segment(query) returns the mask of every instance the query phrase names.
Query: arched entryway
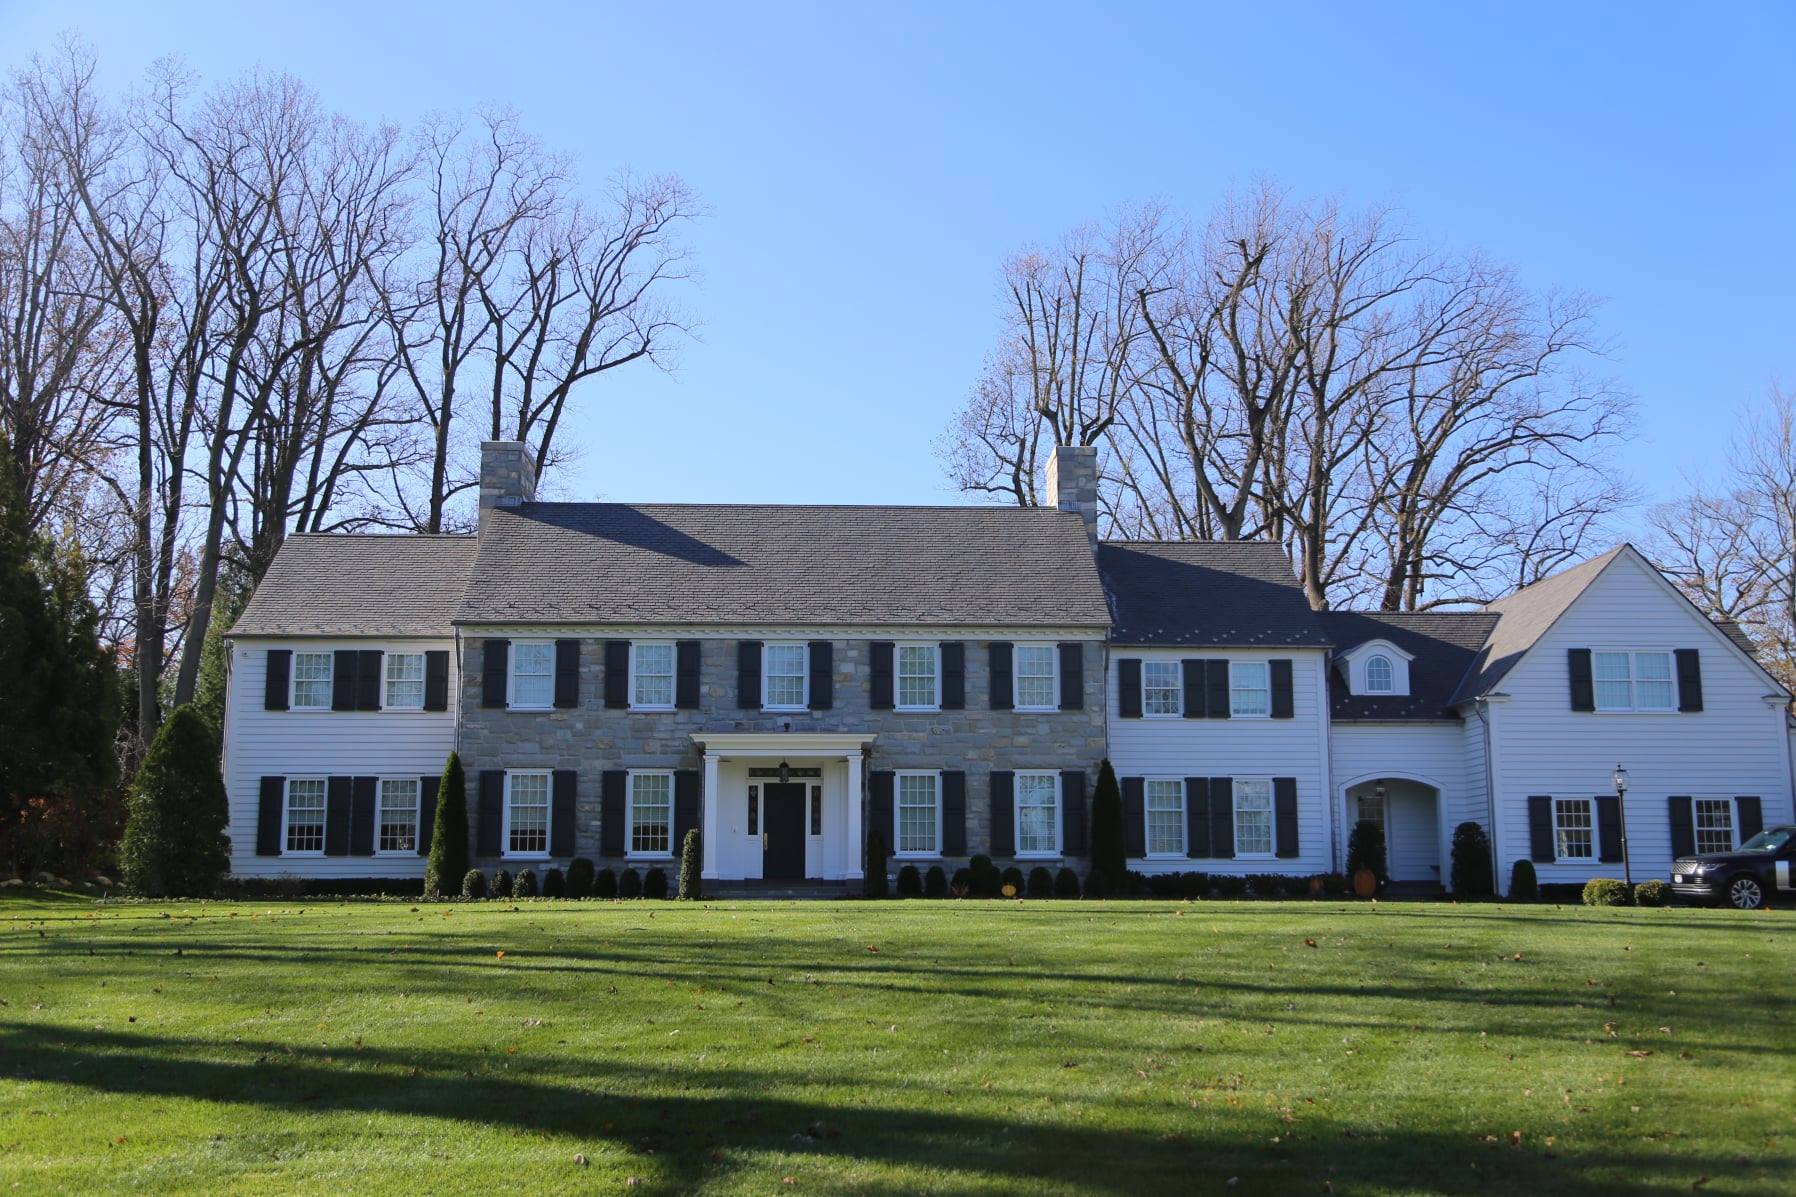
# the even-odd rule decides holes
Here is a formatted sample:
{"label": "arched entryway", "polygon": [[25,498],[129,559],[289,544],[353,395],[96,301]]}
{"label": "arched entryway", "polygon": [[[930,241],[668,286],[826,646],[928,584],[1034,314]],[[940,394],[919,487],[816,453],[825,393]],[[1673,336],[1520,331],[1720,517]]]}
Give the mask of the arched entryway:
{"label": "arched entryway", "polygon": [[1365,778],[1345,787],[1344,825],[1349,831],[1361,820],[1373,822],[1384,829],[1389,880],[1395,883],[1442,885],[1445,880],[1440,790],[1437,786],[1417,778],[1393,776]]}

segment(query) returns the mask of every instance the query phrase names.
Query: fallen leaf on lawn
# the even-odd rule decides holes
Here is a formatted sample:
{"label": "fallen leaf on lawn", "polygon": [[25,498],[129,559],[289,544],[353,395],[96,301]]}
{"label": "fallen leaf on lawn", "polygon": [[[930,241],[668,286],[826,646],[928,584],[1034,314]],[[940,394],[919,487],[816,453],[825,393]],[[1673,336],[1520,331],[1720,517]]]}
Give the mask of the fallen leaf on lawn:
{"label": "fallen leaf on lawn", "polygon": [[1509,1139],[1511,1147],[1520,1147],[1522,1143],[1523,1137],[1521,1130],[1514,1130],[1510,1132]]}
{"label": "fallen leaf on lawn", "polygon": [[878,954],[879,950],[877,946],[871,944],[866,946],[869,953]]}
{"label": "fallen leaf on lawn", "polygon": [[1652,1050],[1648,1049],[1630,1049],[1627,1053],[1630,1057],[1639,1058],[1644,1058],[1654,1054]]}
{"label": "fallen leaf on lawn", "polygon": [[582,1153],[576,1153],[574,1157],[574,1162],[579,1166],[584,1167],[589,1166],[589,1161],[587,1156]]}
{"label": "fallen leaf on lawn", "polygon": [[124,1145],[127,1141],[126,1136],[120,1135],[113,1141],[118,1145]]}
{"label": "fallen leaf on lawn", "polygon": [[796,1182],[796,1178],[792,1176],[783,1176],[780,1182],[784,1185],[794,1185]]}
{"label": "fallen leaf on lawn", "polygon": [[499,959],[503,959],[506,954],[504,950],[497,950],[495,953],[495,957]]}
{"label": "fallen leaf on lawn", "polygon": [[1303,941],[1307,947],[1314,948],[1318,947],[1317,942],[1311,938],[1307,938]]}

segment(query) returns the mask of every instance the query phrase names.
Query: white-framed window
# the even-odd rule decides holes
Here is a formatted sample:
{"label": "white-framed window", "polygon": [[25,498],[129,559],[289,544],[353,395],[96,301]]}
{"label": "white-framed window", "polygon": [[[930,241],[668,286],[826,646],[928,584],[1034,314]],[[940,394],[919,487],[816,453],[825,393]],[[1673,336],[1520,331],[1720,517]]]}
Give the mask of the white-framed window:
{"label": "white-framed window", "polygon": [[1239,857],[1272,856],[1274,847],[1272,781],[1267,778],[1236,778],[1233,783],[1233,796],[1235,827],[1235,855]]}
{"label": "white-framed window", "polygon": [[628,854],[634,856],[666,857],[672,855],[673,773],[666,771],[632,771],[629,776],[628,833]]}
{"label": "white-framed window", "polygon": [[767,709],[783,709],[802,710],[808,706],[808,646],[803,643],[769,643],[763,647],[763,707]]}
{"label": "white-framed window", "polygon": [[1592,799],[1580,798],[1555,798],[1553,805],[1556,860],[1589,860],[1594,858],[1594,829]]}
{"label": "white-framed window", "polygon": [[415,854],[419,843],[419,778],[381,778],[378,784],[377,852]]}
{"label": "white-framed window", "polygon": [[670,710],[674,708],[676,692],[676,646],[670,642],[632,642],[630,650],[630,708],[641,710]]}
{"label": "white-framed window", "polygon": [[294,651],[292,658],[292,674],[290,710],[327,710],[331,708],[334,653],[327,651]]}
{"label": "white-framed window", "polygon": [[1058,710],[1058,650],[1056,645],[1030,644],[1017,644],[1013,651],[1013,704],[1015,709],[1041,711]]}
{"label": "white-framed window", "polygon": [[1144,782],[1146,815],[1146,848],[1149,857],[1184,857],[1187,852],[1187,824],[1185,812],[1185,785],[1182,779],[1150,779]]}
{"label": "white-framed window", "polygon": [[384,681],[383,710],[422,710],[424,703],[425,673],[425,654],[410,652],[386,652],[384,656]]}
{"label": "white-framed window", "polygon": [[1182,716],[1182,665],[1180,661],[1148,660],[1143,663],[1142,681],[1143,691],[1143,713],[1149,716]]}
{"label": "white-framed window", "polygon": [[551,774],[547,771],[519,771],[506,774],[506,790],[504,840],[504,855],[508,857],[547,857],[550,814]]}
{"label": "white-framed window", "polygon": [[551,641],[512,641],[510,647],[510,689],[509,706],[516,709],[545,709],[552,706],[554,692],[555,646]]}
{"label": "white-framed window", "polygon": [[1671,653],[1666,651],[1614,651],[1596,650],[1592,654],[1595,707],[1600,711],[1616,711],[1663,712],[1676,710],[1676,692]]}
{"label": "white-framed window", "polygon": [[900,644],[895,648],[896,708],[902,710],[932,710],[940,707],[940,677],[939,644]]}
{"label": "white-framed window", "polygon": [[1016,853],[1018,857],[1041,856],[1058,856],[1060,852],[1059,774],[1051,771],[1020,771],[1015,774],[1016,832]]}
{"label": "white-framed window", "polygon": [[934,772],[907,772],[899,772],[896,778],[895,825],[895,856],[934,856],[940,853],[940,775]]}
{"label": "white-framed window", "polygon": [[1265,662],[1231,661],[1230,667],[1231,718],[1261,718],[1270,716],[1269,664]]}
{"label": "white-framed window", "polygon": [[1367,694],[1391,694],[1394,687],[1394,673],[1391,658],[1382,654],[1375,654],[1367,659],[1365,665],[1365,686]]}
{"label": "white-framed window", "polygon": [[1356,822],[1369,822],[1382,830],[1385,825],[1385,800],[1374,793],[1359,795],[1356,800]]}
{"label": "white-framed window", "polygon": [[286,803],[283,853],[291,855],[322,855],[325,835],[327,780],[321,777],[306,778],[292,777],[286,781]]}
{"label": "white-framed window", "polygon": [[1725,852],[1733,850],[1735,846],[1733,819],[1733,804],[1731,799],[1707,799],[1699,798],[1694,800],[1695,845],[1697,853]]}

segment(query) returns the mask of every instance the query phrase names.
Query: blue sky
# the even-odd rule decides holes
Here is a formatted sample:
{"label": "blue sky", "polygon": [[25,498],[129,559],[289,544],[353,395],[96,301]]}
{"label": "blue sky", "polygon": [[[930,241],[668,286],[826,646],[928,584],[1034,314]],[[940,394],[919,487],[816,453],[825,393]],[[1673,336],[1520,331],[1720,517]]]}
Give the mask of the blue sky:
{"label": "blue sky", "polygon": [[705,327],[671,378],[632,370],[597,390],[572,428],[586,456],[558,489],[568,497],[846,502],[954,502],[930,445],[973,383],[998,326],[997,266],[1009,252],[1128,203],[1154,198],[1201,215],[1228,190],[1268,176],[1295,194],[1399,206],[1426,238],[1512,263],[1527,283],[1603,295],[1614,377],[1638,398],[1642,417],[1624,463],[1653,498],[1722,463],[1737,412],[1796,366],[1796,5],[1279,5],[1085,5],[552,5],[309,3],[302,6],[0,2],[0,60],[14,62],[72,30],[95,46],[110,84],[128,85],[154,57],[176,53],[212,81],[256,67],[294,72],[350,116],[410,123],[425,112],[504,103],[595,182],[617,168],[682,174],[711,210],[690,238],[705,279],[689,300]]}

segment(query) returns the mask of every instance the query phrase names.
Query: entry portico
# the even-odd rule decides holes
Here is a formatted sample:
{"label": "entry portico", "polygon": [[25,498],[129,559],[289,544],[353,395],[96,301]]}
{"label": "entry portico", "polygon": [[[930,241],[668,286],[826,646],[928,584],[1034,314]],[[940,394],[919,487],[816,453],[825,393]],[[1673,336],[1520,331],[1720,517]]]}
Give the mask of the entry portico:
{"label": "entry portico", "polygon": [[[703,759],[702,837],[703,851],[702,877],[706,880],[760,879],[768,876],[768,860],[777,868],[789,862],[804,879],[857,880],[864,876],[861,854],[865,759],[876,733],[810,733],[781,731],[744,733],[693,732],[691,738]],[[780,765],[786,765],[786,780],[779,778]]]}

